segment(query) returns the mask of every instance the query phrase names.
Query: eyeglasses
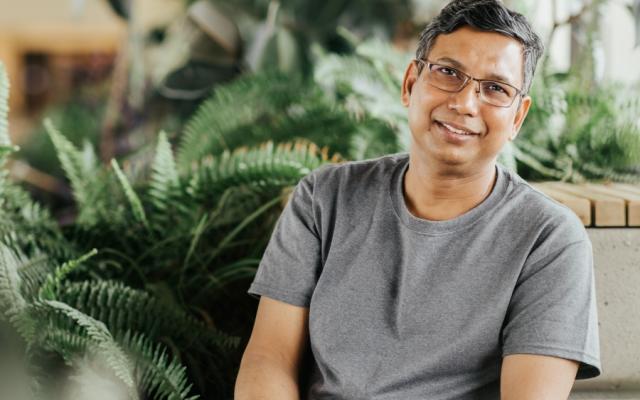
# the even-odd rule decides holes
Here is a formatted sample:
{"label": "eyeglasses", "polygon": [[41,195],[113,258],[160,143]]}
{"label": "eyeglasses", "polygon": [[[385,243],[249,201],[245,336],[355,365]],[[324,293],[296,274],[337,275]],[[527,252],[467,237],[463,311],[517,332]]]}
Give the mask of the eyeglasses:
{"label": "eyeglasses", "polygon": [[[415,61],[427,67],[426,81],[432,86],[446,92],[455,93],[459,92],[472,80],[478,82],[479,86],[479,90],[475,90],[479,95],[480,100],[491,105],[499,107],[510,107],[513,103],[516,97],[522,96],[523,91],[509,84],[499,81],[483,79],[477,79],[469,75],[454,68],[444,65],[432,63],[427,60],[417,59]],[[419,67],[419,73],[422,68]]]}

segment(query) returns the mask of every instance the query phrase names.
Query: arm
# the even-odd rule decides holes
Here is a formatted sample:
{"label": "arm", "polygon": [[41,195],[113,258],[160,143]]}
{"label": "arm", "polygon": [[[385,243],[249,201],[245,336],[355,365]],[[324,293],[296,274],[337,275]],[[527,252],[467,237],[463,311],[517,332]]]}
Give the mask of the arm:
{"label": "arm", "polygon": [[567,400],[574,382],[578,368],[577,361],[548,356],[525,354],[513,354],[504,356],[501,373],[501,400]]}
{"label": "arm", "polygon": [[298,307],[262,296],[260,300],[252,334],[242,359],[235,387],[235,400],[280,399],[284,400],[299,399],[298,376],[301,361],[308,342],[308,308]]}

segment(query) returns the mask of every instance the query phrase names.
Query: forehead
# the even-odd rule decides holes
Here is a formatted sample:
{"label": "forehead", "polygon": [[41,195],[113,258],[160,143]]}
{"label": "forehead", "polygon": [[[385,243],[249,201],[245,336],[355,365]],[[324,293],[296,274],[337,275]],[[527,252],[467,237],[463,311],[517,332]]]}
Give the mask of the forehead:
{"label": "forehead", "polygon": [[462,70],[478,78],[493,79],[500,77],[505,79],[500,79],[519,87],[522,85],[524,60],[523,55],[523,46],[518,40],[499,33],[478,30],[467,26],[464,26],[450,33],[438,35],[435,40],[428,55],[428,59],[433,62],[445,58],[457,61]]}

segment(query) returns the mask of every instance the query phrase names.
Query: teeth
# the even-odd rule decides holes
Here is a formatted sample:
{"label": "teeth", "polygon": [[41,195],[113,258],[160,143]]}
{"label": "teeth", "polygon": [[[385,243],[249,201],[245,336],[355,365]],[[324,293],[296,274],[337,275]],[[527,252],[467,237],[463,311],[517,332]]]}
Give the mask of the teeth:
{"label": "teeth", "polygon": [[440,122],[442,123],[441,124],[447,128],[449,130],[457,134],[464,135],[471,135],[473,134],[462,130],[457,129],[445,123]]}

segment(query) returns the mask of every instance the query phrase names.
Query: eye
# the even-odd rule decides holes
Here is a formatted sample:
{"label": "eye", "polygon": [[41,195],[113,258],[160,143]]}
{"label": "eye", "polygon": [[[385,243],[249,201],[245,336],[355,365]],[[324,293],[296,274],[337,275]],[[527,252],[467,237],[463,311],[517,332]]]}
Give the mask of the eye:
{"label": "eye", "polygon": [[498,93],[501,93],[508,94],[508,92],[505,87],[495,82],[487,82],[485,87],[490,91]]}
{"label": "eye", "polygon": [[458,71],[455,69],[443,66],[436,66],[436,71],[441,74],[454,77],[458,77],[459,75]]}

